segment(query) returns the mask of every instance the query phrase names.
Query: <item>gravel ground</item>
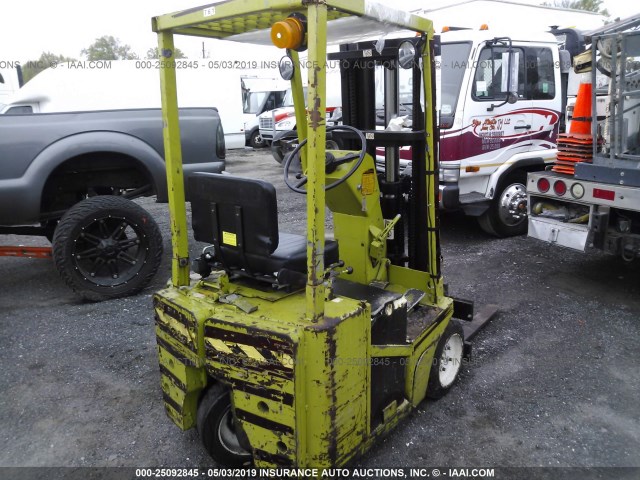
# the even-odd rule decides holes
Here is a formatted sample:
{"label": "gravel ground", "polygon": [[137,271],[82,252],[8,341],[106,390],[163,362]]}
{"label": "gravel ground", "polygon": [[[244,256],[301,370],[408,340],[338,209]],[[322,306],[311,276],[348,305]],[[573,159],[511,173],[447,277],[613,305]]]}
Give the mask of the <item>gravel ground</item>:
{"label": "gravel ground", "polygon": [[[548,246],[528,238],[494,239],[483,234],[472,219],[450,213],[442,218],[443,269],[450,294],[475,301],[476,305],[497,304],[499,315],[474,339],[473,360],[465,365],[459,382],[442,400],[426,402],[391,434],[355,464],[362,467],[437,466],[457,467],[640,466],[640,374],[637,341],[640,336],[640,270],[638,263],[628,264],[600,255],[588,256]],[[164,235],[166,254],[161,271],[152,284],[137,296],[99,303],[82,303],[64,286],[50,261],[10,258],[0,260],[0,466],[67,466],[192,467],[213,465],[192,430],[182,434],[164,414],[156,354],[151,297],[169,278],[170,237],[167,207],[149,199],[139,202],[153,213]],[[304,198],[288,191],[281,180],[281,169],[266,151],[231,151],[226,169],[233,174],[262,177],[277,185],[281,230],[304,233]],[[43,238],[4,237],[1,244],[48,244]],[[201,247],[192,244],[192,255]]]}

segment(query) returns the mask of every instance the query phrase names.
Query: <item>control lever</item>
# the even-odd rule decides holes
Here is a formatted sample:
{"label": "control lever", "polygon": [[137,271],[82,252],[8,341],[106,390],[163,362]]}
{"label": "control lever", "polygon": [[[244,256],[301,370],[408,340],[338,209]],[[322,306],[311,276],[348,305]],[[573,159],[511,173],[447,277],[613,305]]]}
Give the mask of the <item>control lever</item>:
{"label": "control lever", "polygon": [[384,248],[386,240],[393,229],[401,217],[398,213],[393,219],[392,218],[382,230],[374,226],[370,226],[370,232],[374,237],[370,245],[370,249],[369,253],[371,258],[377,262],[382,260],[385,250]]}
{"label": "control lever", "polygon": [[344,261],[341,260],[336,263],[329,265],[325,270],[324,276],[325,280],[331,280],[336,277],[342,274],[347,274],[349,275],[353,273],[353,267],[348,267],[345,269],[340,271],[336,271],[336,269],[344,267],[345,265]]}

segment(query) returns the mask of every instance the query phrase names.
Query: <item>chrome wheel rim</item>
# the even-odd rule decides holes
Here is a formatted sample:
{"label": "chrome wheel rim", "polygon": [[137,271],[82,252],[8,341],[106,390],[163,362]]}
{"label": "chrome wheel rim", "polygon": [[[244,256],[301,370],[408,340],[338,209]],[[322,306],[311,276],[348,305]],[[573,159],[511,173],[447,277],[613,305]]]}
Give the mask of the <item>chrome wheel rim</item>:
{"label": "chrome wheel rim", "polygon": [[525,186],[521,184],[513,184],[504,189],[499,200],[499,217],[501,222],[508,226],[516,226],[525,220],[527,216],[527,199]]}

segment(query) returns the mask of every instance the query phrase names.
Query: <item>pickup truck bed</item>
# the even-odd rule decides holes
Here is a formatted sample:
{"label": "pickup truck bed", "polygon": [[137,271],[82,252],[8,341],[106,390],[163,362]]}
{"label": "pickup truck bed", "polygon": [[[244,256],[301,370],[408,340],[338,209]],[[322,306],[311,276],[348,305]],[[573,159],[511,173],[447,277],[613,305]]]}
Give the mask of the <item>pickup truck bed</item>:
{"label": "pickup truck bed", "polygon": [[[89,300],[99,300],[132,294],[145,286],[157,271],[161,260],[162,240],[157,226],[149,213],[129,200],[137,197],[156,195],[159,202],[167,201],[166,169],[164,161],[163,124],[161,109],[124,110],[17,115],[0,115],[0,233],[43,235],[52,240],[54,261],[62,277],[78,294]],[[213,108],[192,108],[179,110],[185,179],[195,172],[220,173],[224,168],[225,147],[223,130],[217,110]]]}
{"label": "pickup truck bed", "polygon": [[[139,195],[156,195],[161,203],[167,199],[161,110],[157,109],[126,110],[19,115],[0,115],[0,225],[18,225],[31,224],[56,217],[85,196],[100,193],[141,190]],[[224,141],[220,119],[216,110],[211,108],[181,109],[180,118],[185,176],[195,171],[219,172],[224,169]]]}

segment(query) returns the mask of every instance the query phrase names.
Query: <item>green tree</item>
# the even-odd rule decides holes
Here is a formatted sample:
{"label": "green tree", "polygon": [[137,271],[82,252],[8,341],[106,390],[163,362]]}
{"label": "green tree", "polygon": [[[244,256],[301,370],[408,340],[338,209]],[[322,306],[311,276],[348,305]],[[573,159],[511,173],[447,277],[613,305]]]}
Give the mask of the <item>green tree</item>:
{"label": "green tree", "polygon": [[22,63],[21,68],[22,68],[23,82],[26,83],[39,73],[52,65],[56,65],[60,63],[76,60],[76,59],[70,57],[66,57],[62,55],[56,55],[50,52],[43,52],[37,60],[32,60]]}
{"label": "green tree", "polygon": [[[147,50],[146,57],[146,59],[159,59],[160,57],[159,49],[156,47],[152,47]],[[174,58],[179,59],[187,58],[185,54],[178,48],[174,48]]]}
{"label": "green tree", "polygon": [[106,35],[96,39],[94,43],[87,48],[82,50],[81,54],[86,56],[88,60],[122,60],[137,59],[139,58],[137,54],[133,52],[130,46],[126,44],[121,44],[119,39]]}
{"label": "green tree", "polygon": [[554,1],[541,3],[542,5],[569,9],[582,10],[598,13],[607,17],[611,16],[605,8],[601,8],[604,0],[552,0]]}

